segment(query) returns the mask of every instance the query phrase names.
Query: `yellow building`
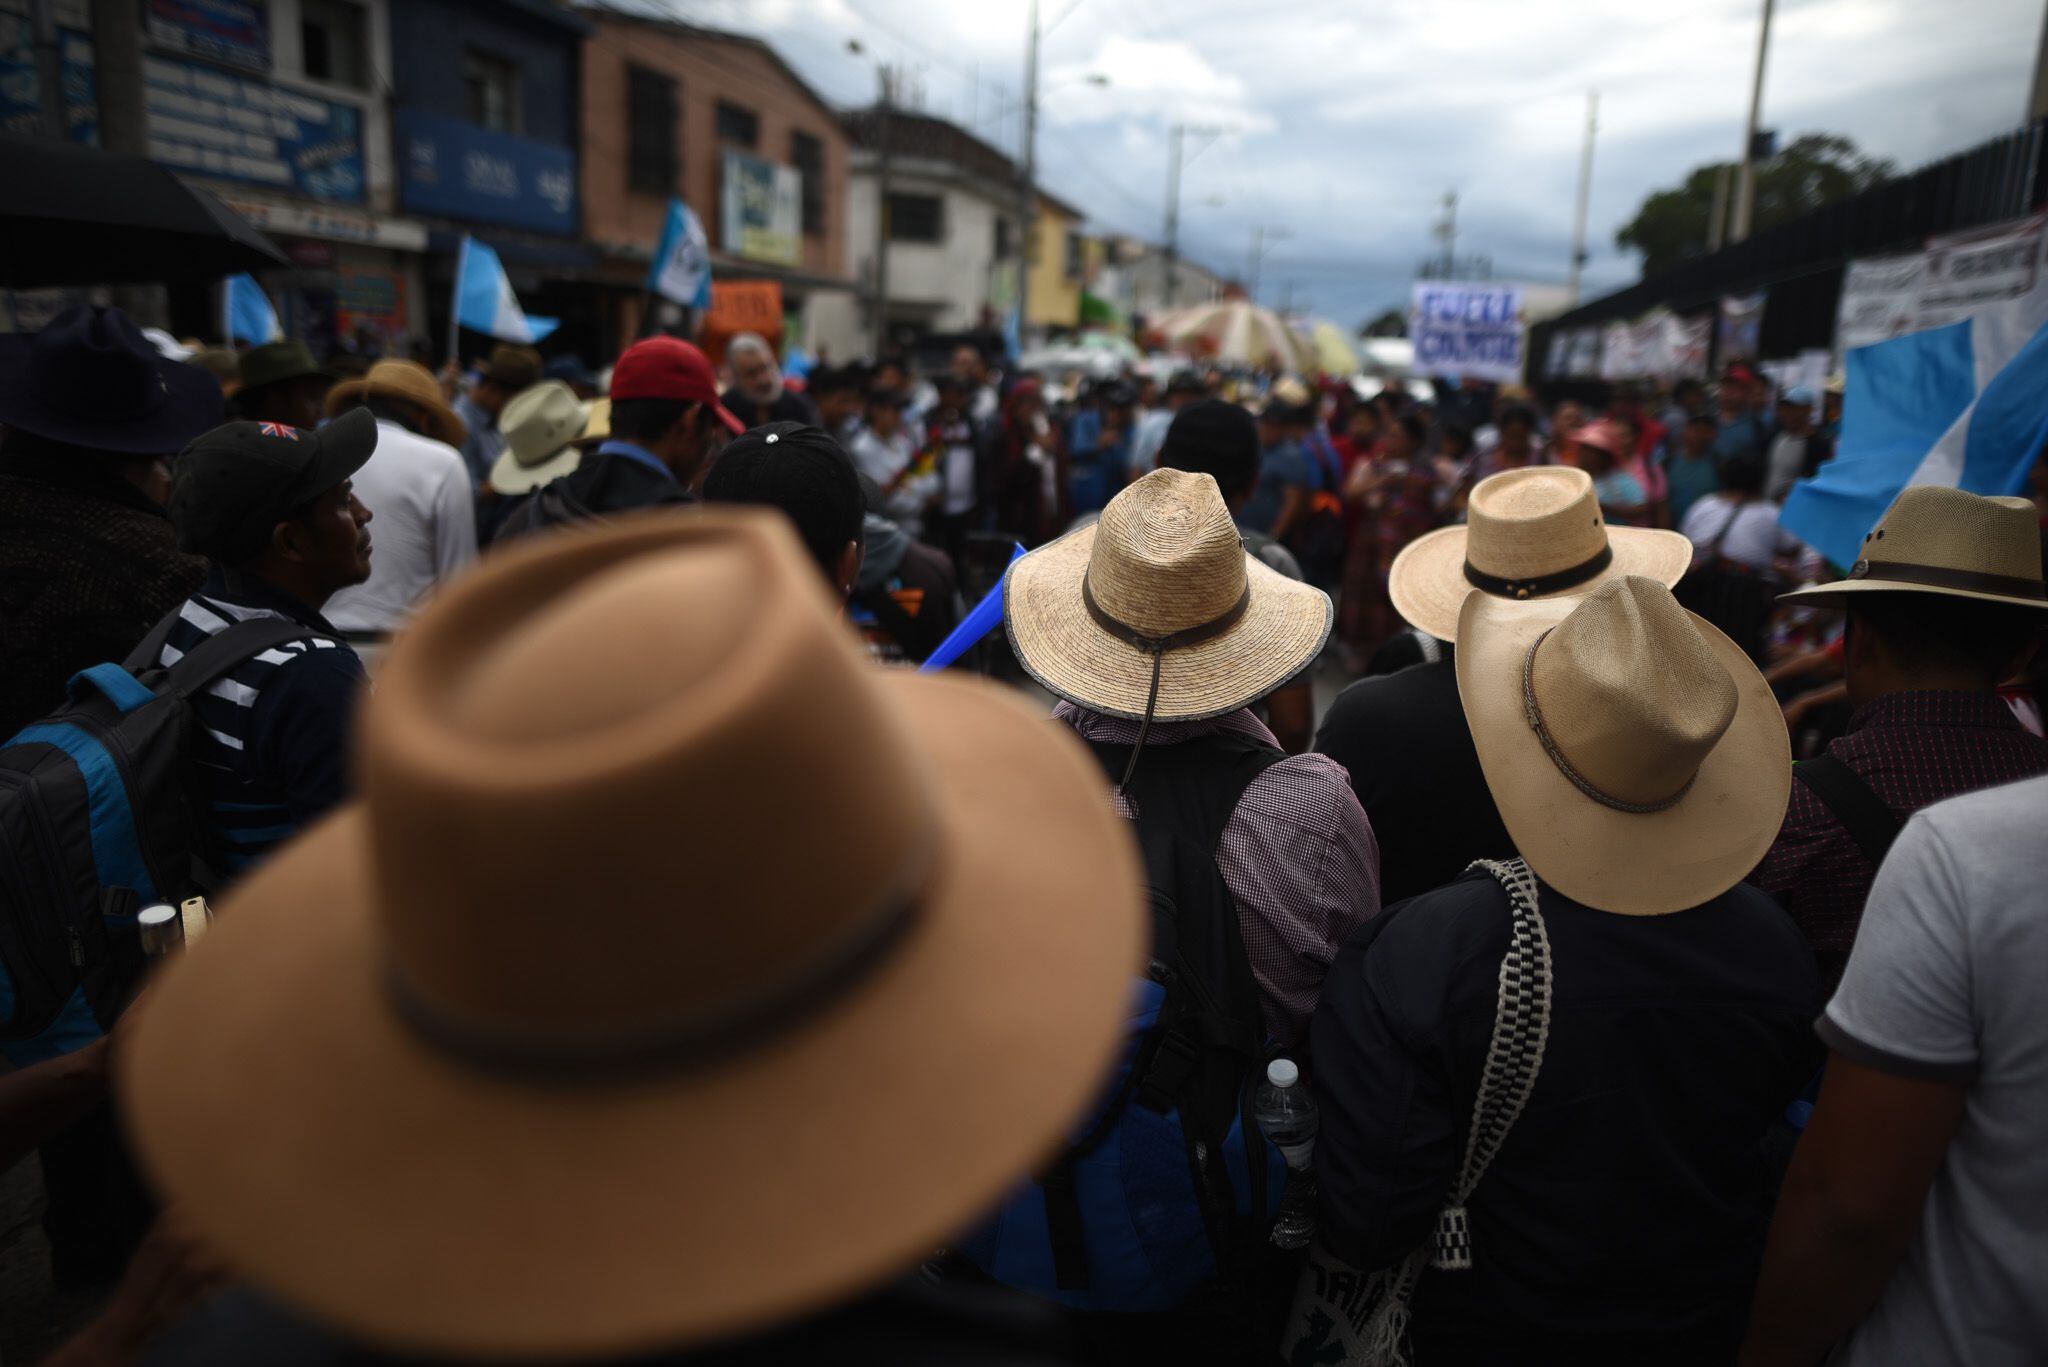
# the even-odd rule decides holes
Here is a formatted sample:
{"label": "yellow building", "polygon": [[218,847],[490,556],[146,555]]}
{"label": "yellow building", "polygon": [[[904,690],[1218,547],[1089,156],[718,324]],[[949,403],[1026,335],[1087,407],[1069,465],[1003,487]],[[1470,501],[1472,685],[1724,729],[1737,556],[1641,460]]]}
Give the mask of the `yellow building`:
{"label": "yellow building", "polygon": [[1085,240],[1081,232],[1082,212],[1040,191],[1034,223],[1025,321],[1029,328],[1042,330],[1078,328],[1081,320],[1081,301],[1085,272]]}

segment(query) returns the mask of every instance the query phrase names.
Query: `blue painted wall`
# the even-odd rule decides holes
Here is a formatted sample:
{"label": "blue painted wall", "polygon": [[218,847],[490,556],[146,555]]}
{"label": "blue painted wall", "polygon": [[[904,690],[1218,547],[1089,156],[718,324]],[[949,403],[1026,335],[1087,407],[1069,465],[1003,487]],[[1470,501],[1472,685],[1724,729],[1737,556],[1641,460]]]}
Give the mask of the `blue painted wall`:
{"label": "blue painted wall", "polygon": [[462,70],[462,53],[472,48],[514,63],[521,72],[519,135],[575,150],[578,137],[581,20],[547,17],[545,5],[524,0],[397,0],[389,6],[396,106],[402,109],[414,109],[461,121],[466,115]]}

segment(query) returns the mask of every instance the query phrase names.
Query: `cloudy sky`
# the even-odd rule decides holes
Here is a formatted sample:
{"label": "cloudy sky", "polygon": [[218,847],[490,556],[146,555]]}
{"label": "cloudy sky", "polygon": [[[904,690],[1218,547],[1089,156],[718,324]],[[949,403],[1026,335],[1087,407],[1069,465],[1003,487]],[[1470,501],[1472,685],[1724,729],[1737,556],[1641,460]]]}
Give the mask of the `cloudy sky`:
{"label": "cloudy sky", "polygon": [[[1244,275],[1256,227],[1270,230],[1259,293],[1353,324],[1404,298],[1447,190],[1459,194],[1457,251],[1491,256],[1495,277],[1561,283],[1568,269],[1573,203],[1589,88],[1601,99],[1589,229],[1588,296],[1634,280],[1638,262],[1612,242],[1645,194],[1739,148],[1757,36],[1760,0],[1040,0],[1045,24],[1039,152],[1042,183],[1087,211],[1096,226],[1158,239],[1163,231],[1169,130],[1175,122],[1228,128],[1187,164],[1182,196],[1183,253],[1225,274]],[[1763,122],[1786,139],[1806,131],[1838,132],[1910,169],[2020,125],[2042,24],[2043,0],[1778,0],[1765,83]],[[873,99],[876,61],[901,65],[928,111],[955,119],[1009,152],[1018,148],[1026,0],[637,0],[691,21],[765,36],[831,101],[852,106]]]}

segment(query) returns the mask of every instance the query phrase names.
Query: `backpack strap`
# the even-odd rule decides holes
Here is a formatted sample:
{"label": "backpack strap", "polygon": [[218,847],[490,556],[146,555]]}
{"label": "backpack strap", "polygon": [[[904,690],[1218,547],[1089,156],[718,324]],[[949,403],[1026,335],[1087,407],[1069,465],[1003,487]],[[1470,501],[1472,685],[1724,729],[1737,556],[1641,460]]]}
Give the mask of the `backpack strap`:
{"label": "backpack strap", "polygon": [[1794,765],[1794,773],[1837,819],[1873,867],[1880,866],[1903,826],[1891,808],[1846,762],[1829,752],[1815,758],[1804,760]]}
{"label": "backpack strap", "polygon": [[265,617],[236,622],[218,633],[163,671],[170,692],[183,699],[202,691],[233,669],[268,650],[295,641],[328,637],[324,633],[288,619]]}

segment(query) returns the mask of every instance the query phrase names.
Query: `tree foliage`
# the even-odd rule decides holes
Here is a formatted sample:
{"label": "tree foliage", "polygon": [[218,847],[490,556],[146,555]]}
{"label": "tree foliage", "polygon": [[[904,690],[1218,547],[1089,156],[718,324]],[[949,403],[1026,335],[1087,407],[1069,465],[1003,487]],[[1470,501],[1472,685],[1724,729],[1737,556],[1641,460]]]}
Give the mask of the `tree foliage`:
{"label": "tree foliage", "polygon": [[1389,308],[1377,317],[1361,327],[1358,334],[1362,338],[1395,338],[1406,337],[1408,330],[1406,311],[1399,308]]}
{"label": "tree foliage", "polygon": [[[1894,177],[1897,168],[1891,161],[1862,155],[1847,137],[1809,132],[1784,145],[1773,157],[1756,165],[1752,232],[1776,226]],[[1616,235],[1617,246],[1642,253],[1644,276],[1653,275],[1707,249],[1717,180],[1724,166],[1730,167],[1727,216],[1732,221],[1737,171],[1730,163],[1718,162],[1694,168],[1681,185],[1651,193]]]}

